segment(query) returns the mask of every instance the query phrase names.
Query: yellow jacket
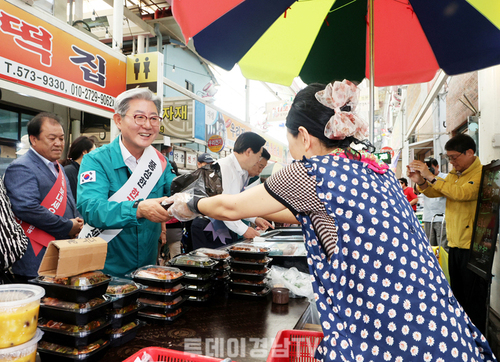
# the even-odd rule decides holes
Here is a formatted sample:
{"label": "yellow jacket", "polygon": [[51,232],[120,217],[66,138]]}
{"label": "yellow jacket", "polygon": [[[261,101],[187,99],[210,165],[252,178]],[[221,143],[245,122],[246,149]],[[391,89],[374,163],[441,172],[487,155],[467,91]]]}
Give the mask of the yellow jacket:
{"label": "yellow jacket", "polygon": [[453,247],[465,249],[469,249],[471,240],[478,196],[482,172],[482,166],[477,156],[472,165],[459,176],[454,168],[445,179],[439,178],[432,186],[430,182],[425,190],[417,189],[428,197],[446,197],[446,207],[445,211],[446,229],[449,247]]}

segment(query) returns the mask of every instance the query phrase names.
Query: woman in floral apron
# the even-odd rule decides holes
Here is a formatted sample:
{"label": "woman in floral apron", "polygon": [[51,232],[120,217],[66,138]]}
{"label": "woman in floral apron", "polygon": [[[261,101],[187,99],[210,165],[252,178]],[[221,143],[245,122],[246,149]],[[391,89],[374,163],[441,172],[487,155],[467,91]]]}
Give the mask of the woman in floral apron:
{"label": "woman in floral apron", "polygon": [[313,288],[324,337],[316,352],[316,358],[321,361],[475,361],[496,361],[488,342],[470,320],[456,300],[425,235],[393,172],[373,155],[361,148],[374,148],[365,141],[368,126],[356,114],[359,90],[350,82],[346,80],[327,85],[311,84],[297,94],[287,118],[289,148],[295,162],[268,178],[265,184],[237,195],[222,195],[211,198],[199,198],[177,193],[171,200],[174,204],[169,210],[177,219],[186,220],[200,214],[224,220],[232,220],[261,215],[278,222],[298,222],[302,225]]}

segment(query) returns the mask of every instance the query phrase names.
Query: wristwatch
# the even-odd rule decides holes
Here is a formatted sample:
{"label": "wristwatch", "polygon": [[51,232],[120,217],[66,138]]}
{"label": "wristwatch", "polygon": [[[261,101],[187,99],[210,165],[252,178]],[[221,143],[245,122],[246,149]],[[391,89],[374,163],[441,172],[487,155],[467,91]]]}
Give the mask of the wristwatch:
{"label": "wristwatch", "polygon": [[134,202],[133,207],[134,208],[138,208],[139,203],[144,200],[141,200],[143,199],[139,200],[138,200]]}
{"label": "wristwatch", "polygon": [[427,179],[427,181],[431,184],[435,184],[437,180],[436,176],[432,181],[431,181]]}

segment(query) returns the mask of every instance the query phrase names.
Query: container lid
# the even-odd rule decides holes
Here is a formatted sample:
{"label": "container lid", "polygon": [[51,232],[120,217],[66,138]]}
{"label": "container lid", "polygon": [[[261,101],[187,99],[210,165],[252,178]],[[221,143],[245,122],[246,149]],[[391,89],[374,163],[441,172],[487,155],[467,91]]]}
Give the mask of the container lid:
{"label": "container lid", "polygon": [[191,267],[204,268],[211,268],[218,263],[205,255],[180,255],[168,261],[170,265],[181,266]]}
{"label": "container lid", "polygon": [[225,259],[229,257],[229,253],[225,250],[216,249],[204,248],[200,248],[195,250],[190,253],[191,255],[206,256],[217,260],[221,260]]}
{"label": "container lid", "polygon": [[133,278],[153,280],[164,281],[170,282],[178,280],[184,276],[184,272],[177,268],[163,266],[150,265],[141,267],[132,273]]}
{"label": "container lid", "polygon": [[4,285],[0,285],[0,308],[11,307],[18,307],[22,305],[30,303],[38,299],[41,299],[45,294],[45,290],[41,287],[33,285],[25,284],[8,284]]}
{"label": "container lid", "polygon": [[111,276],[105,274],[99,271],[94,272],[89,272],[81,274],[76,276],[70,277],[63,277],[39,276],[36,278],[29,280],[30,283],[40,284],[48,287],[68,289],[83,291],[89,290],[100,286],[106,284],[110,284]]}
{"label": "container lid", "polygon": [[55,298],[48,297],[41,299],[41,304],[43,307],[47,307],[59,310],[64,311],[79,313],[84,313],[90,310],[98,308],[111,302],[111,299],[104,295],[104,296],[91,299],[87,302],[83,303],[76,303],[63,301],[59,299]]}
{"label": "container lid", "polygon": [[269,248],[265,247],[260,247],[252,244],[244,243],[239,243],[228,248],[229,251],[232,252],[254,253],[259,253],[268,254],[269,252]]}
{"label": "container lid", "polygon": [[35,336],[30,340],[20,345],[15,346],[11,347],[5,348],[0,349],[0,360],[10,360],[11,357],[19,357],[20,354],[23,350],[28,349],[35,346],[42,337],[43,336],[43,332],[37,328]]}
{"label": "container lid", "polygon": [[106,293],[107,295],[118,298],[124,297],[136,291],[141,289],[140,285],[131,280],[120,278],[112,278],[107,288]]}
{"label": "container lid", "polygon": [[117,339],[122,337],[134,331],[135,331],[139,328],[146,323],[139,321],[141,320],[136,319],[136,320],[118,328],[112,329],[107,331],[106,333],[110,335],[112,339]]}

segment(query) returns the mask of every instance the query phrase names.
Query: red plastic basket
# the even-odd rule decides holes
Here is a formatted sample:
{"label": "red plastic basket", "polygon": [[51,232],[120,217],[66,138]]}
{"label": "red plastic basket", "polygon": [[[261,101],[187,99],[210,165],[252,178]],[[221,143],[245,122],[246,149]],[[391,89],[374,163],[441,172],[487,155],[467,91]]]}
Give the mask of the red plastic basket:
{"label": "red plastic basket", "polygon": [[223,360],[221,359],[188,353],[183,352],[164,348],[156,347],[148,347],[140,350],[122,362],[134,362],[137,357],[142,357],[144,352],[148,353],[153,359],[156,362],[219,362]]}
{"label": "red plastic basket", "polygon": [[318,361],[314,357],[316,349],[323,337],[323,333],[315,331],[295,330],[283,330],[278,332],[266,362],[287,362],[291,361],[296,362],[314,362]]}

